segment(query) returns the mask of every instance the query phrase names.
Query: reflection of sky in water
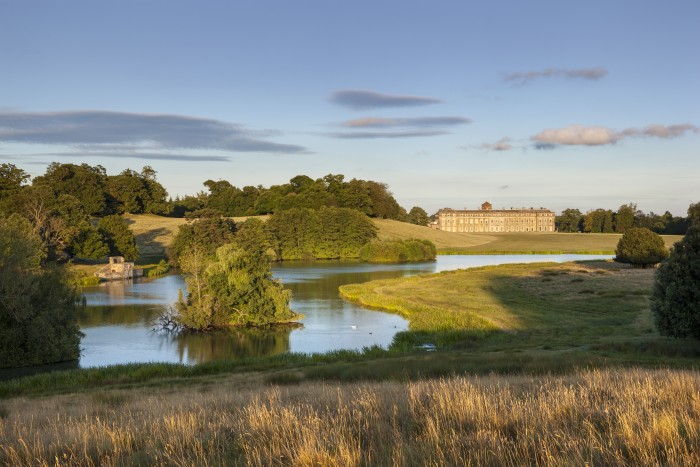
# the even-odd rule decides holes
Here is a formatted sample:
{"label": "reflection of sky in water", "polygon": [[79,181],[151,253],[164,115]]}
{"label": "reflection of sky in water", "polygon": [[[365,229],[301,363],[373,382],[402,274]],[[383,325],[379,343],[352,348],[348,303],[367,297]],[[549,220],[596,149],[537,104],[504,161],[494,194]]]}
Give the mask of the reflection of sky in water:
{"label": "reflection of sky in water", "polygon": [[125,281],[118,281],[104,282],[98,286],[84,288],[83,293],[88,305],[155,304],[174,303],[177,299],[179,288],[185,290],[185,284],[181,275],[170,275],[154,279],[141,279]]}
{"label": "reflection of sky in water", "polygon": [[124,282],[114,282],[84,289],[88,307],[81,313],[80,326],[85,335],[81,343],[82,353],[80,366],[87,367],[133,362],[175,362],[191,364],[212,360],[279,354],[287,351],[309,353],[345,349],[359,349],[375,345],[388,347],[397,332],[408,329],[408,322],[400,316],[366,309],[340,299],[337,288],[344,284],[463,268],[506,263],[537,262],[606,258],[611,256],[539,255],[475,256],[439,256],[437,261],[417,264],[371,264],[347,261],[287,262],[273,265],[273,273],[292,293],[291,309],[304,315],[303,328],[291,330],[286,328],[266,331],[242,330],[230,333],[177,335],[152,331],[152,325],[159,311],[177,301],[178,289],[185,289],[183,277],[175,275]]}

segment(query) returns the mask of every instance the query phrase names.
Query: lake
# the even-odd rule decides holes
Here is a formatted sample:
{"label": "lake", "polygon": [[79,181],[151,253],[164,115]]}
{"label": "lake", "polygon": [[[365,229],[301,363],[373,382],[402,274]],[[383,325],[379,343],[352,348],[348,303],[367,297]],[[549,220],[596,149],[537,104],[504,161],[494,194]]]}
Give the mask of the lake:
{"label": "lake", "polygon": [[172,275],[154,279],[139,279],[134,281],[105,283],[99,286],[84,289],[87,306],[79,315],[79,325],[85,336],[81,342],[80,368],[135,362],[170,362],[194,364],[212,360],[271,355],[287,352],[315,353],[343,349],[361,349],[367,346],[389,346],[395,334],[408,329],[408,322],[397,315],[366,309],[340,299],[337,288],[343,284],[497,264],[551,261],[560,262],[587,259],[609,259],[610,255],[442,255],[434,262],[404,264],[371,264],[349,261],[285,262],[273,265],[273,273],[292,293],[291,309],[305,315],[299,327],[270,330],[240,330],[210,334],[192,334],[180,335],[153,330],[153,322],[161,311],[177,300],[178,290],[185,288],[182,276]]}

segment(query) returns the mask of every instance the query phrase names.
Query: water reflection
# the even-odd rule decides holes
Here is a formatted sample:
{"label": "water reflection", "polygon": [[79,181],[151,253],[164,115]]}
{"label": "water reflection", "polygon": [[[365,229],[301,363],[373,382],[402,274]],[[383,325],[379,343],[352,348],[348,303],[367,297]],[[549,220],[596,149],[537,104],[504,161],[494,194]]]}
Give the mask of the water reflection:
{"label": "water reflection", "polygon": [[417,264],[370,264],[348,261],[291,262],[276,264],[272,271],[292,292],[291,309],[304,315],[303,326],[296,329],[278,328],[267,330],[237,330],[227,333],[179,335],[152,331],[152,324],[159,313],[177,300],[178,290],[185,287],[183,277],[175,275],[124,282],[115,282],[85,289],[84,294],[88,305],[79,318],[79,324],[85,335],[81,342],[81,368],[133,362],[171,362],[191,364],[213,360],[272,355],[290,351],[309,353],[345,349],[361,349],[372,345],[389,346],[397,332],[408,329],[408,322],[399,316],[365,309],[342,300],[338,293],[338,287],[343,284],[437,272],[445,270],[494,264],[543,261],[565,261],[597,258],[590,256],[562,255],[510,255],[506,256],[440,256],[437,261]]}

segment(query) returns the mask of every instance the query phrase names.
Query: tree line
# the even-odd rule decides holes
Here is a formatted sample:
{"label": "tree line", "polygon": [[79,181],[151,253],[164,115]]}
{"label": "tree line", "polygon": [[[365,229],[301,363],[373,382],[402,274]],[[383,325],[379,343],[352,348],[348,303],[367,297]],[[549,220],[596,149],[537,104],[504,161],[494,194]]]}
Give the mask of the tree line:
{"label": "tree line", "polygon": [[556,227],[559,232],[613,233],[622,233],[631,228],[646,228],[659,234],[684,235],[695,219],[700,219],[700,202],[690,205],[687,211],[687,217],[674,216],[668,211],[661,215],[652,212],[646,213],[638,209],[636,204],[631,203],[620,206],[617,211],[602,209],[590,210],[584,214],[578,209],[565,209],[560,215],[555,217]]}
{"label": "tree line", "polygon": [[[0,212],[6,215],[19,214],[30,221],[42,238],[48,261],[66,261],[74,257],[100,259],[107,255],[120,255],[132,260],[138,255],[133,237],[120,214],[152,214],[179,217],[185,216],[198,217],[207,212],[222,216],[239,216],[266,215],[302,209],[347,208],[365,216],[400,220],[426,226],[430,220],[425,210],[416,206],[408,212],[399,205],[384,183],[355,179],[346,182],[343,175],[330,174],[316,180],[304,175],[293,177],[288,184],[270,186],[269,188],[249,186],[238,188],[223,180],[218,181],[208,180],[203,184],[209,191],[173,200],[157,180],[155,171],[147,165],[139,172],[127,169],[117,175],[108,175],[104,167],[85,164],[53,163],[48,166],[45,174],[31,179],[26,172],[12,164],[4,163],[0,165]],[[332,253],[315,252],[314,256],[324,257]]]}
{"label": "tree line", "polygon": [[354,209],[322,206],[318,209],[304,208],[295,208],[273,214],[264,222],[252,217],[238,226],[230,220],[220,216],[214,211],[208,211],[199,217],[180,227],[170,247],[169,255],[176,264],[191,252],[194,245],[201,247],[207,255],[213,254],[217,248],[225,244],[234,242],[240,232],[249,237],[255,237],[263,244],[266,254],[273,260],[326,259],[357,258],[360,248],[377,237],[377,228],[367,216]]}
{"label": "tree line", "polygon": [[203,184],[209,192],[201,192],[194,196],[176,197],[172,204],[172,215],[178,217],[203,209],[210,209],[224,216],[238,217],[260,215],[267,215],[295,209],[319,209],[323,207],[335,207],[352,209],[370,217],[399,220],[421,225],[427,225],[430,219],[424,209],[415,206],[408,212],[400,206],[389,190],[387,184],[369,180],[353,179],[346,181],[343,174],[330,174],[315,180],[305,175],[299,175],[292,178],[289,183],[267,187],[261,185],[237,187],[225,180],[208,180]]}

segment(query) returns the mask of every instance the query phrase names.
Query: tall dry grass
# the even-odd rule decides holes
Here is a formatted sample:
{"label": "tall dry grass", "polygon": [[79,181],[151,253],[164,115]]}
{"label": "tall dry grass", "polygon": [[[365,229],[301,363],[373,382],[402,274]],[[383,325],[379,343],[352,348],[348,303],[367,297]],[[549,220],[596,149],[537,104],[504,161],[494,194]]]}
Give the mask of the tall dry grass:
{"label": "tall dry grass", "polygon": [[310,385],[240,389],[226,381],[200,388],[181,388],[176,392],[166,388],[3,401],[0,419],[0,462],[9,465],[237,465],[585,465],[700,465],[700,373],[695,371],[653,370],[585,371],[565,377],[509,377],[457,378],[405,383],[392,382],[348,385]]}

